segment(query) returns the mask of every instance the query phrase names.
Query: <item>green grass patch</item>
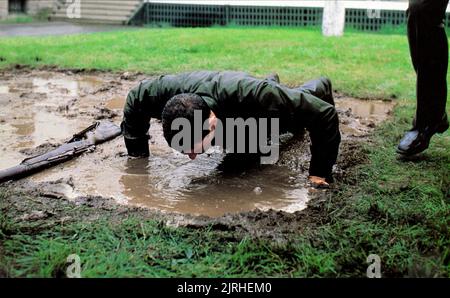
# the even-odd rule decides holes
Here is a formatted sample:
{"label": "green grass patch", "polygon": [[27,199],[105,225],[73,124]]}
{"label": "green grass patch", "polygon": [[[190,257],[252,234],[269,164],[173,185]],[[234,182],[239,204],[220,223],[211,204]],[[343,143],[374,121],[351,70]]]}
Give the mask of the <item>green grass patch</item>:
{"label": "green grass patch", "polygon": [[22,64],[34,66],[53,65],[69,68],[91,68],[115,70],[130,70],[143,71],[150,74],[173,73],[200,69],[219,70],[244,70],[260,77],[274,71],[278,72],[283,82],[290,84],[298,84],[317,76],[324,75],[330,76],[338,89],[362,97],[376,97],[389,98],[396,97],[411,98],[415,95],[412,87],[414,80],[414,73],[410,63],[406,36],[391,34],[387,35],[358,32],[347,32],[343,38],[323,37],[317,28],[298,29],[294,28],[199,28],[183,29],[173,28],[149,29],[53,37],[30,37],[2,38],[0,44],[0,54],[4,59],[0,63],[0,67],[17,64]]}
{"label": "green grass patch", "polygon": [[218,232],[207,229],[193,230],[182,228],[169,228],[158,222],[131,218],[117,225],[101,220],[92,224],[75,224],[64,227],[56,227],[50,230],[25,233],[20,230],[9,230],[8,235],[2,234],[6,240],[2,241],[3,251],[0,268],[7,276],[26,277],[65,277],[68,266],[67,257],[72,254],[80,255],[82,277],[211,277],[304,276],[333,274],[333,260],[328,256],[316,255],[314,249],[307,243],[299,243],[276,245],[263,240],[237,239],[229,232]]}

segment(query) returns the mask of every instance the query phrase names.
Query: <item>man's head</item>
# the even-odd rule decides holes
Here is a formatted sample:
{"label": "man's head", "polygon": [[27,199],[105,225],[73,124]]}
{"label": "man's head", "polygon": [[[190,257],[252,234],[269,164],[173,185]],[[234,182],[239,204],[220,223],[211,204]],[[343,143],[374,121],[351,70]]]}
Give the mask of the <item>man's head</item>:
{"label": "man's head", "polygon": [[[210,137],[214,128],[213,122],[215,118],[209,107],[201,97],[195,94],[189,93],[183,93],[185,94],[180,94],[173,97],[166,103],[162,113],[162,123],[164,136],[169,145],[172,145],[173,138],[181,131],[179,130],[172,130],[172,122],[177,119],[187,119],[190,124],[190,144],[180,144],[185,148],[189,147],[191,150],[184,150],[182,153],[188,154],[191,159],[195,159],[197,153],[203,152],[205,138],[210,141]],[[194,133],[195,126],[194,123],[194,115],[201,115],[201,119],[195,119],[201,123],[200,127],[201,132]],[[210,120],[209,130],[203,130],[203,122],[208,119]],[[195,140],[195,136],[201,137]]]}

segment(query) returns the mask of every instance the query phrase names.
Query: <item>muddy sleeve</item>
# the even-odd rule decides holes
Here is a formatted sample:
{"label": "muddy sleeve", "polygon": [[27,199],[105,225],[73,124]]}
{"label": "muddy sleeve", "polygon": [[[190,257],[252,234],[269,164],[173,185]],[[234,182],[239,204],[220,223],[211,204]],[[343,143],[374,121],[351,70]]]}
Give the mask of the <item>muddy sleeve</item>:
{"label": "muddy sleeve", "polygon": [[[310,94],[297,89],[292,89],[279,85],[275,85],[267,94],[274,98],[264,100],[265,95],[262,97],[264,101],[272,103],[266,107],[273,110],[284,111],[280,117],[286,117],[282,115],[292,115],[288,131],[295,132],[304,127],[309,131],[311,142],[311,158],[309,172],[310,176],[317,176],[325,178],[330,181],[332,180],[332,168],[337,159],[338,152],[341,139],[338,116],[334,106]],[[279,122],[284,122],[281,118]]]}
{"label": "muddy sleeve", "polygon": [[124,109],[124,115],[121,127],[127,149],[129,155],[135,157],[141,157],[149,155],[148,141],[149,139],[148,131],[150,127],[150,119],[159,112],[159,105],[157,103],[156,90],[153,90],[158,87],[151,81],[144,80],[137,86],[130,91],[127,97]]}
{"label": "muddy sleeve", "polygon": [[338,115],[334,106],[309,93],[296,89],[292,89],[279,84],[270,84],[266,83],[258,85],[258,90],[254,91],[258,99],[259,105],[271,115],[279,115],[281,129],[295,133],[300,132],[302,128],[306,128],[309,132],[311,140],[311,159],[309,171],[309,175],[326,178],[330,182],[332,179],[331,173],[337,157],[341,140],[341,135],[339,131],[339,122]]}
{"label": "muddy sleeve", "polygon": [[311,143],[311,158],[309,172],[311,176],[325,177],[330,182],[332,179],[332,168],[337,159],[341,137],[339,129],[339,124],[338,115],[335,107],[310,94],[304,93],[300,93],[300,100],[298,105],[295,109],[295,123],[303,125],[309,132]]}

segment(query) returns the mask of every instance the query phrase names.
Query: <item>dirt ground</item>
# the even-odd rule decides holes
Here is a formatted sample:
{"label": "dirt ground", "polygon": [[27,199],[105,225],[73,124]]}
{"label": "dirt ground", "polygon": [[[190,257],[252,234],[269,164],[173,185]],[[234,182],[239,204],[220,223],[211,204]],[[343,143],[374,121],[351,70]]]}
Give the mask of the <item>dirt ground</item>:
{"label": "dirt ground", "polygon": [[[106,216],[114,220],[135,215],[144,218],[160,220],[171,226],[184,226],[195,228],[210,226],[214,229],[235,231],[243,234],[281,240],[292,234],[298,234],[307,225],[324,224],[327,201],[333,200],[333,194],[346,184],[352,184],[352,168],[365,162],[364,145],[370,141],[370,134],[377,125],[388,117],[393,107],[391,102],[361,100],[352,98],[336,93],[335,97],[341,125],[342,141],[334,176],[336,181],[329,190],[316,190],[307,184],[307,172],[309,160],[309,141],[307,135],[302,139],[292,139],[285,141],[278,165],[262,168],[247,168],[239,172],[225,173],[216,169],[224,163],[224,156],[212,153],[193,164],[187,162],[184,156],[178,155],[165,145],[160,130],[160,123],[152,120],[152,140],[150,145],[152,156],[147,163],[128,161],[126,150],[120,137],[77,159],[19,181],[6,183],[0,186],[6,193],[3,204],[9,214],[19,221],[35,221],[42,225],[58,225],[67,222],[91,221]],[[45,152],[64,142],[74,133],[89,125],[95,120],[108,119],[119,125],[122,116],[121,111],[127,92],[141,80],[150,77],[140,73],[115,73],[92,70],[64,70],[53,68],[30,69],[19,67],[0,71],[0,134],[2,138],[0,168],[6,168],[17,164],[24,158]]]}

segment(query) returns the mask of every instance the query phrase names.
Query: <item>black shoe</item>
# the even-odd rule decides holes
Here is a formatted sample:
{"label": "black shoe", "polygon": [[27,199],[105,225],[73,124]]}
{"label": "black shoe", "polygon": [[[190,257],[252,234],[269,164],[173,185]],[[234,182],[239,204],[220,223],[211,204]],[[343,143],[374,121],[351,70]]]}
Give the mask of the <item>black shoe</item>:
{"label": "black shoe", "polygon": [[417,129],[413,129],[407,132],[401,140],[399,144],[397,149],[397,153],[407,156],[417,154],[426,150],[429,146],[430,140],[433,135],[437,133],[442,133],[446,131],[449,127],[449,123],[446,117],[439,124],[433,127],[427,127],[422,130]]}

